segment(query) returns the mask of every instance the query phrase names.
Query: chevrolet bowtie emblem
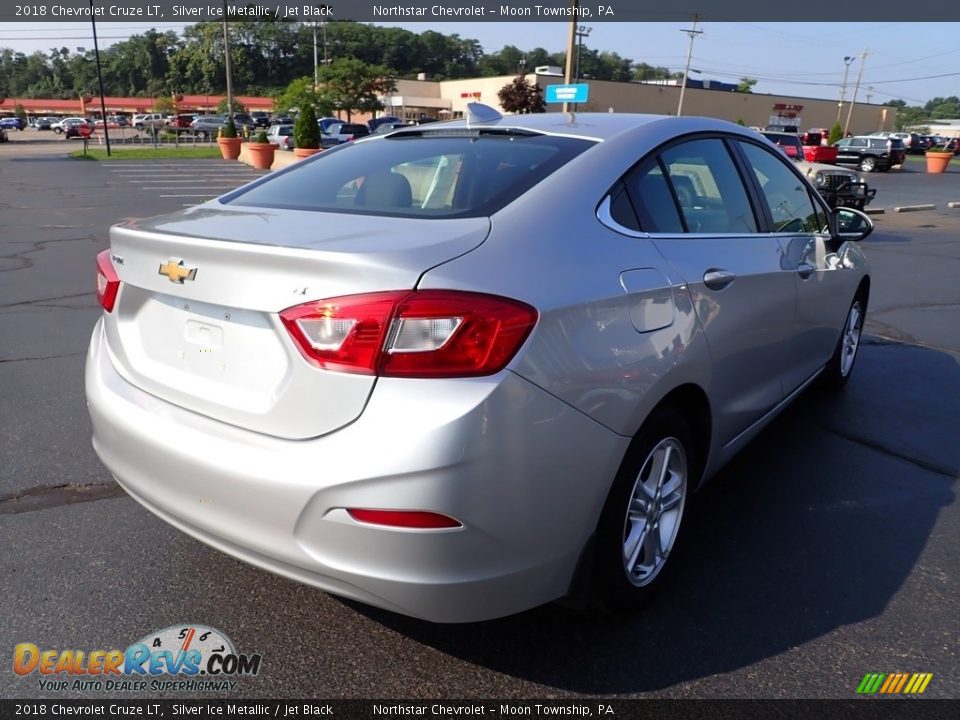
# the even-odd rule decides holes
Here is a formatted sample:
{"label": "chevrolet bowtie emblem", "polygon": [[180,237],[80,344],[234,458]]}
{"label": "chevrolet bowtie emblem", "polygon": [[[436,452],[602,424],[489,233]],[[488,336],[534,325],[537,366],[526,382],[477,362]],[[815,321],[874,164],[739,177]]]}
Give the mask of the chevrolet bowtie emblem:
{"label": "chevrolet bowtie emblem", "polygon": [[184,261],[181,259],[170,258],[167,262],[159,266],[158,274],[165,275],[171,282],[183,284],[185,280],[194,281],[198,269],[184,267]]}

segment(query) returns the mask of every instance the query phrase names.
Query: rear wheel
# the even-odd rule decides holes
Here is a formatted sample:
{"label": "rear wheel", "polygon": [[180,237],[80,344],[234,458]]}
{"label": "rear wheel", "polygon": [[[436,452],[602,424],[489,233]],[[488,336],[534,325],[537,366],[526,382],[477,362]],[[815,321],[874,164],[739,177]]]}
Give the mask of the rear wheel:
{"label": "rear wheel", "polygon": [[688,495],[695,484],[698,465],[692,431],[680,412],[667,405],[653,413],[630,447],[613,484],[598,525],[595,564],[595,594],[601,605],[614,610],[629,610],[640,606],[658,586],[666,566],[676,546]]}
{"label": "rear wheel", "polygon": [[877,162],[875,157],[869,156],[865,156],[861,158],[859,165],[860,170],[864,172],[873,172],[877,167]]}

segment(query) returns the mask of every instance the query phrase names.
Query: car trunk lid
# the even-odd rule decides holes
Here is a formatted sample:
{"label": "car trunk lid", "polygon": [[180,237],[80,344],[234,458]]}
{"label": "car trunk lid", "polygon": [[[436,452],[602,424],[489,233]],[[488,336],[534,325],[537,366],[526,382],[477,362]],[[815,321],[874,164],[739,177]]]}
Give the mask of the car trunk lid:
{"label": "car trunk lid", "polygon": [[277,316],[281,310],[310,301],[358,293],[414,288],[422,272],[478,246],[489,232],[489,219],[391,219],[388,231],[382,216],[223,206],[215,201],[174,215],[113,226],[110,236],[113,262],[122,284],[115,311],[104,316],[108,344],[115,367],[129,382],[157,397],[222,422],[278,437],[300,439],[327,434],[350,422],[361,414],[376,378],[321,370],[305,362]]}

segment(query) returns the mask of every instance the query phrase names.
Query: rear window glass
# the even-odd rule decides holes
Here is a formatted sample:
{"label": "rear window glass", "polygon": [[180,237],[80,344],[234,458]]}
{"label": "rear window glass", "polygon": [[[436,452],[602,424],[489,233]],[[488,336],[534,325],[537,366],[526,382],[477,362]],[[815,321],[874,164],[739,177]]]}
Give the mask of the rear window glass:
{"label": "rear window glass", "polygon": [[473,217],[492,214],[522,194],[591,145],[593,141],[564,137],[487,134],[461,130],[457,135],[391,136],[325,152],[315,160],[305,163],[226,199],[228,205],[286,208],[290,209],[440,218]]}

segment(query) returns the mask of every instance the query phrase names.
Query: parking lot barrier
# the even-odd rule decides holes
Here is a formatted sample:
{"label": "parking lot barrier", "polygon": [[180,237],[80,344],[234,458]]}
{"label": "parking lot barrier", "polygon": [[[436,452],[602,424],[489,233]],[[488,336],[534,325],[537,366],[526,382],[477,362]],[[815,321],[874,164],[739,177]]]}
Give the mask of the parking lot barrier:
{"label": "parking lot barrier", "polygon": [[935,204],[921,204],[923,205],[904,206],[894,207],[893,210],[895,212],[908,212],[928,210],[933,210],[936,208]]}

